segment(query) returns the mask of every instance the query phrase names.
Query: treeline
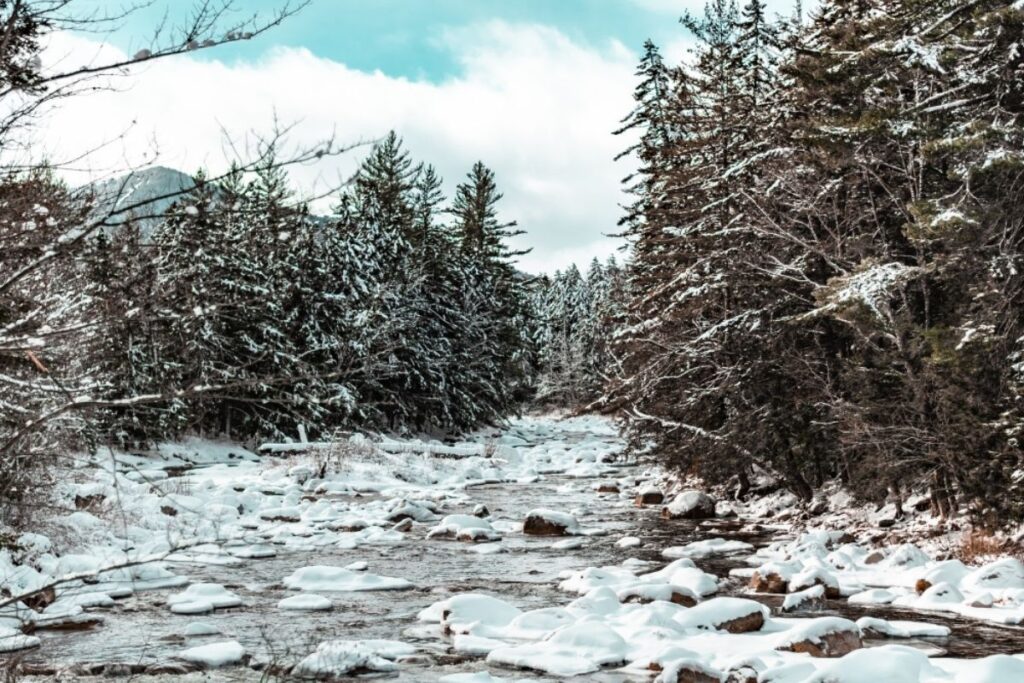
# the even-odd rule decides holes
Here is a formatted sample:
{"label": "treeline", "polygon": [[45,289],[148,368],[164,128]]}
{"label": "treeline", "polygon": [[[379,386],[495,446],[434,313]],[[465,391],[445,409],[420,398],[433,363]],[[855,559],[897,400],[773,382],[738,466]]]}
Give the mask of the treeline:
{"label": "treeline", "polygon": [[[3,390],[5,435],[18,434],[18,422],[66,390],[74,405],[77,444],[135,446],[195,432],[237,439],[296,437],[301,426],[312,439],[339,428],[463,431],[514,413],[528,396],[533,364],[526,279],[513,265],[519,253],[507,246],[516,224],[500,220],[494,173],[478,162],[447,204],[436,172],[430,166],[414,163],[393,132],[373,149],[339,199],[334,217],[317,217],[292,196],[284,170],[271,153],[250,173],[236,169],[216,183],[199,174],[168,210],[85,236],[80,245],[17,285],[18,297],[52,318],[44,329],[61,330],[61,337],[4,359]],[[42,171],[31,176],[13,175],[0,185],[4,276],[65,241],[95,208]],[[18,323],[16,305],[2,310],[4,324]]]}
{"label": "treeline", "polygon": [[713,483],[734,483],[740,496],[767,473],[806,500],[836,477],[870,500],[928,489],[937,513],[966,507],[981,519],[1002,520],[1024,516],[1024,469],[1020,441],[1024,381],[1024,126],[1024,9],[1010,0],[822,0],[808,21],[768,19],[762,0],[711,0],[703,14],[681,20],[698,41],[691,60],[667,65],[654,44],[647,44],[638,74],[635,109],[623,125],[640,141],[628,150],[641,164],[629,183],[634,200],[623,224],[633,252],[626,271],[626,314],[615,345],[617,371],[604,406],[624,412],[633,444]]}
{"label": "treeline", "polygon": [[612,374],[608,365],[612,362],[611,341],[622,310],[623,270],[612,256],[605,264],[594,258],[584,276],[575,264],[550,276],[541,276],[531,283],[530,307],[533,312],[534,331],[531,335],[537,363],[533,381],[535,406],[584,410],[602,397],[606,383]]}

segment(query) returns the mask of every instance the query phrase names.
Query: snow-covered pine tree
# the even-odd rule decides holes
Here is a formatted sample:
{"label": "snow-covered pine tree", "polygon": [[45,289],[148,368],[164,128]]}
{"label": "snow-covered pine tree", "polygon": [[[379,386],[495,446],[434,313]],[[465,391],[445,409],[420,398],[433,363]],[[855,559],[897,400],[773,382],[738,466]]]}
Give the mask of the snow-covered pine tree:
{"label": "snow-covered pine tree", "polygon": [[475,394],[482,405],[483,414],[498,416],[514,411],[530,392],[528,384],[534,362],[528,333],[530,312],[526,304],[526,277],[515,268],[515,259],[528,252],[510,247],[507,241],[523,233],[514,222],[502,222],[498,216],[497,204],[503,196],[497,190],[494,173],[480,162],[476,162],[463,183],[459,184],[450,210],[454,220],[453,228],[465,257],[468,286],[464,296],[463,307],[479,327],[479,338],[484,344],[473,350]]}

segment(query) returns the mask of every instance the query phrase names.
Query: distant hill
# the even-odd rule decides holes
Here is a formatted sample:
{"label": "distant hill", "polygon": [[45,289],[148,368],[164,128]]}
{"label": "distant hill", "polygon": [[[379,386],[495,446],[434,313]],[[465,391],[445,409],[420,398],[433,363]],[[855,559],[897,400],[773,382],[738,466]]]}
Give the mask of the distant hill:
{"label": "distant hill", "polygon": [[94,194],[96,199],[97,215],[103,215],[113,210],[122,209],[147,202],[137,210],[116,216],[111,222],[123,223],[132,218],[136,218],[140,228],[144,235],[149,233],[160,221],[159,217],[177,200],[176,196],[160,199],[156,198],[192,190],[195,185],[193,178],[189,175],[173,169],[161,166],[154,166],[115,178],[87,185],[81,189]]}

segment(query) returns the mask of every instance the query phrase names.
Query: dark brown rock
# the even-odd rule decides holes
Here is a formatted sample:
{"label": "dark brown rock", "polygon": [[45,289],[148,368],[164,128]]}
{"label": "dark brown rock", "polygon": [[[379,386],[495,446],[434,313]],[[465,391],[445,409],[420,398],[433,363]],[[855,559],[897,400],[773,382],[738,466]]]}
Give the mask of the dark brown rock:
{"label": "dark brown rock", "polygon": [[102,494],[96,493],[98,494],[84,495],[86,496],[78,495],[75,496],[75,505],[77,510],[92,510],[96,509],[105,501],[106,497]]}
{"label": "dark brown rock", "polygon": [[57,599],[54,587],[48,587],[34,593],[21,601],[28,607],[33,610],[40,611],[51,604]]}
{"label": "dark brown rock", "polygon": [[868,565],[876,564],[880,562],[885,559],[885,555],[879,551],[873,551],[865,558],[864,563]]}
{"label": "dark brown rock", "polygon": [[917,580],[915,584],[915,590],[918,595],[922,594],[929,589],[932,585],[930,582],[923,578]]}
{"label": "dark brown rock", "polygon": [[525,519],[523,530],[524,534],[544,536],[562,536],[569,535],[565,526],[556,522],[537,515],[530,515]]}
{"label": "dark brown rock", "polygon": [[783,594],[788,593],[788,581],[778,574],[774,572],[769,572],[763,575],[759,571],[755,571],[750,580],[749,587],[756,592],[760,593]]}
{"label": "dark brown rock", "polygon": [[160,506],[160,511],[165,515],[172,517],[177,516],[178,510],[172,506],[166,505]]}
{"label": "dark brown rock", "polygon": [[818,658],[832,658],[841,657],[864,646],[858,633],[849,630],[827,632],[815,640],[802,640],[776,649],[799,653],[806,653]]}
{"label": "dark brown rock", "polygon": [[664,501],[664,495],[659,491],[648,490],[650,491],[644,491],[636,496],[635,503],[637,507],[641,507],[653,505],[661,505]]}
{"label": "dark brown rock", "polygon": [[597,492],[602,493],[617,494],[621,492],[618,486],[613,484],[603,484],[598,486]]}
{"label": "dark brown rock", "polygon": [[765,622],[763,613],[759,612],[753,612],[745,616],[715,624],[716,630],[723,630],[735,634],[759,631],[764,625]]}

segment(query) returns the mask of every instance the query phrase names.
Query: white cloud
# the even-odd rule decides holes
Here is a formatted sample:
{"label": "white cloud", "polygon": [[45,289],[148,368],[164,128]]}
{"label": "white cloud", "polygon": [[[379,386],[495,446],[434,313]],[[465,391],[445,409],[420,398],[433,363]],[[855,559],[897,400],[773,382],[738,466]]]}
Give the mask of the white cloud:
{"label": "white cloud", "polygon": [[[67,101],[44,122],[41,142],[53,158],[67,157],[130,129],[124,140],[93,153],[88,159],[94,174],[136,163],[158,144],[159,163],[191,172],[203,165],[217,171],[225,162],[222,131],[268,131],[275,114],[282,122],[298,122],[289,140],[297,146],[335,132],[342,141],[378,138],[394,127],[416,158],[433,163],[446,178],[449,192],[478,158],[494,168],[505,195],[502,211],[529,232],[521,245],[535,248],[520,264],[529,271],[547,270],[611,253],[618,242],[602,236],[614,230],[622,197],[618,180],[628,172],[628,164],[611,160],[627,143],[610,134],[630,107],[636,56],[617,42],[602,49],[581,45],[550,27],[495,22],[447,31],[442,40],[463,67],[459,75],[437,84],[359,71],[299,48],[273,48],[257,62],[200,61],[186,56],[155,62],[122,80],[119,92],[99,93]],[[353,171],[362,151],[292,172],[295,183],[309,192]],[[65,34],[58,36],[47,55],[69,62],[102,53],[115,54],[115,49]]]}

